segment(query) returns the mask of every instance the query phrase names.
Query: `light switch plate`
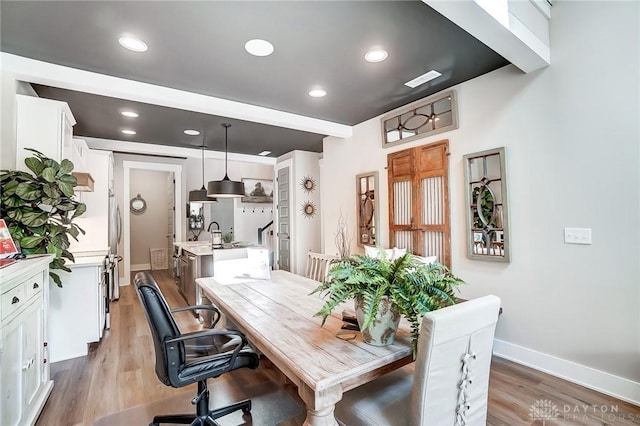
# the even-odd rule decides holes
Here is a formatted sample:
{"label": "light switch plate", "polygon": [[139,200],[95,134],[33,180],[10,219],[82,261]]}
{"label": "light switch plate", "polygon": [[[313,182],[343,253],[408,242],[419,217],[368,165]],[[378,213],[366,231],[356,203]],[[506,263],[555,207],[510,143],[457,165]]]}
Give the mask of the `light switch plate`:
{"label": "light switch plate", "polygon": [[564,228],[564,242],[567,244],[583,244],[588,245],[592,244],[591,232],[591,228]]}

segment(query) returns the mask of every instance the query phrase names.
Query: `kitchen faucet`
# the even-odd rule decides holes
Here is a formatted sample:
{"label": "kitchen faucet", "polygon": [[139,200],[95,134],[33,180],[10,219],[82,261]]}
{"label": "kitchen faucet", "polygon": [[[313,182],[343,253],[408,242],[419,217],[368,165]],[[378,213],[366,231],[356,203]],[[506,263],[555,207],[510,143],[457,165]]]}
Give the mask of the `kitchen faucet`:
{"label": "kitchen faucet", "polygon": [[214,223],[217,227],[217,230],[220,230],[220,226],[219,225],[216,221],[213,221],[208,225],[207,232],[211,232],[211,228]]}

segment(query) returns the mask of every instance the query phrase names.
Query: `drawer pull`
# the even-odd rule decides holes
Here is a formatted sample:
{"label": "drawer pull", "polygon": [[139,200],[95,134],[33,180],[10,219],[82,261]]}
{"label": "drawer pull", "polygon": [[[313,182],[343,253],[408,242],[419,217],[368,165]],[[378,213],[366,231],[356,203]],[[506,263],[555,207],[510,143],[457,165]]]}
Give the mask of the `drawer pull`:
{"label": "drawer pull", "polygon": [[15,304],[20,302],[19,298],[16,296],[14,296],[12,300],[11,304]]}
{"label": "drawer pull", "polygon": [[33,283],[33,289],[38,289],[39,287],[38,283]]}

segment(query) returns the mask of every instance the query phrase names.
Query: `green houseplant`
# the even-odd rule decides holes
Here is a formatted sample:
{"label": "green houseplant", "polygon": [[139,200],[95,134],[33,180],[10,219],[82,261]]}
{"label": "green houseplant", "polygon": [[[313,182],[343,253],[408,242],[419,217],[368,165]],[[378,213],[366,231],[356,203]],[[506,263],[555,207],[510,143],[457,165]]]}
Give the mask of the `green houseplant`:
{"label": "green houseplant", "polygon": [[27,149],[35,154],[25,159],[25,163],[31,172],[11,170],[0,170],[0,181],[3,190],[0,199],[0,215],[4,219],[13,238],[20,246],[24,254],[50,253],[55,256],[50,265],[50,276],[58,286],[62,286],[60,277],[54,270],[72,271],[65,265],[66,259],[74,261],[74,257],[68,249],[70,245],[69,236],[77,240],[78,235],[85,232],[72,221],[86,211],[86,205],[74,199],[74,188],[77,183],[76,179],[71,173],[74,166],[72,162],[65,159],[60,163],[33,149]]}
{"label": "green houseplant", "polygon": [[426,313],[456,303],[455,291],[457,286],[465,282],[455,276],[443,265],[439,263],[424,264],[411,254],[407,253],[392,261],[387,259],[382,252],[379,258],[357,255],[334,262],[330,269],[326,280],[311,293],[321,293],[326,299],[322,309],[315,315],[323,317],[322,325],[338,305],[350,299],[358,299],[365,316],[359,327],[364,333],[377,319],[383,299],[387,298],[395,312],[405,316],[411,325],[412,344],[414,355],[417,347],[421,318]]}

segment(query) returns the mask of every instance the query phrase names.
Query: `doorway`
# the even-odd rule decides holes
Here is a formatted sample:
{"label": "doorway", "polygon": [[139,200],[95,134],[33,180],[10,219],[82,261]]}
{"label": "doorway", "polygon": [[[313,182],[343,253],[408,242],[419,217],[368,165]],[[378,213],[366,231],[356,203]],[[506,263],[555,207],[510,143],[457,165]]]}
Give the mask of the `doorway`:
{"label": "doorway", "polygon": [[132,272],[147,270],[168,269],[168,257],[173,251],[173,210],[174,204],[173,173],[164,171],[131,169],[130,174],[130,193],[133,200],[140,200],[139,204],[145,207],[143,211],[137,211],[132,208],[128,210],[131,233],[130,238],[131,244],[131,268]]}
{"label": "doorway", "polygon": [[[171,221],[163,235],[172,235],[165,244],[157,247],[169,247],[175,241],[183,241],[183,227],[180,221],[181,215],[179,214],[181,210],[175,212],[175,209],[179,209],[183,205],[182,198],[182,165],[161,163],[153,163],[130,161],[123,161],[124,177],[123,191],[125,204],[129,204],[131,199],[137,197],[137,193],[135,194],[131,192],[131,179],[133,170],[142,170],[162,172],[168,172],[173,175],[173,198],[172,203],[175,208],[171,208],[174,212],[167,221]],[[131,214],[124,214],[124,239],[123,243],[124,261],[124,275],[121,285],[129,285],[130,281],[132,260],[131,253]],[[168,206],[154,208],[162,208],[165,212]],[[124,208],[129,210],[129,206],[124,205]]]}

